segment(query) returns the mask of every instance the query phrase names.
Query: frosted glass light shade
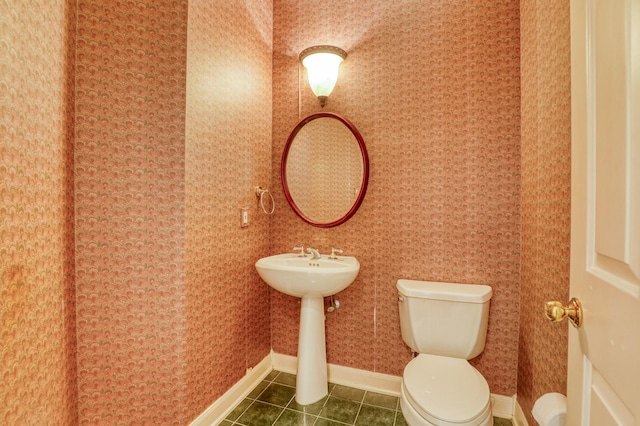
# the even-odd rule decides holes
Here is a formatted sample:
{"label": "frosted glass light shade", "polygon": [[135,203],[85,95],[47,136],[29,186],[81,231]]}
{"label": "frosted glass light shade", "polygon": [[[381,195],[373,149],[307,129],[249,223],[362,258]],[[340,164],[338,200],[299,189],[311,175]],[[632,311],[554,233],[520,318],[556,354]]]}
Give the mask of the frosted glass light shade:
{"label": "frosted glass light shade", "polygon": [[300,55],[300,60],[307,70],[307,74],[310,86],[315,95],[319,98],[323,107],[327,98],[334,88],[337,81],[340,63],[345,59],[347,55],[345,51],[336,47],[330,46],[313,46],[302,51]]}

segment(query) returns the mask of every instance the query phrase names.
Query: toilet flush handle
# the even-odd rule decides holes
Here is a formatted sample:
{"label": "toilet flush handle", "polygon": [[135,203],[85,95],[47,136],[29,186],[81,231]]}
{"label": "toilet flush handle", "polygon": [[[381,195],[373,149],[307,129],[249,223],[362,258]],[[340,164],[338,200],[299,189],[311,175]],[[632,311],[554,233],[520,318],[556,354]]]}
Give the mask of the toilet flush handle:
{"label": "toilet flush handle", "polygon": [[398,302],[402,303],[404,302],[404,298],[402,296],[398,296]]}

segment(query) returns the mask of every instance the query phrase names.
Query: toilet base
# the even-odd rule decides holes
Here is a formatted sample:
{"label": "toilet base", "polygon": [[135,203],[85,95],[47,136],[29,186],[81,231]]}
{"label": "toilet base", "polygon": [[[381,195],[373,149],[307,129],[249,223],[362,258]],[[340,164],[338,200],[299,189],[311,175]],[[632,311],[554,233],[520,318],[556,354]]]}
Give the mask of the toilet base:
{"label": "toilet base", "polygon": [[406,421],[409,426],[493,426],[493,419],[491,410],[489,404],[489,409],[480,418],[468,423],[454,423],[446,422],[432,423],[422,417],[410,404],[405,394],[404,387],[401,388],[400,404],[401,410]]}

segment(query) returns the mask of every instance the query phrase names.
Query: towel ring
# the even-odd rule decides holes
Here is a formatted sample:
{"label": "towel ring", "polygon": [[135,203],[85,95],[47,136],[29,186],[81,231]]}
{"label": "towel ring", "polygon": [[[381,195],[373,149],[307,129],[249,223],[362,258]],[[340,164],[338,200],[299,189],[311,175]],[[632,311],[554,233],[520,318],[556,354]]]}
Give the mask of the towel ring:
{"label": "towel ring", "polygon": [[[268,189],[264,189],[260,186],[255,187],[256,195],[256,196],[260,198],[260,203],[261,207],[265,214],[270,215],[274,213],[275,207],[275,202],[273,196]],[[264,198],[265,194],[268,194],[271,199],[271,210],[268,212],[264,205]]]}

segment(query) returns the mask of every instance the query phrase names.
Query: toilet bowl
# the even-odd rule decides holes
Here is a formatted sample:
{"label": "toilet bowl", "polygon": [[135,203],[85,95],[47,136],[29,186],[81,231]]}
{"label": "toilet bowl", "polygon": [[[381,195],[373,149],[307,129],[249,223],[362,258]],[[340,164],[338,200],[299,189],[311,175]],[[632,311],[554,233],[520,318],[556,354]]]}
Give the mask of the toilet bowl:
{"label": "toilet bowl", "polygon": [[440,283],[406,280],[398,280],[400,319],[403,339],[418,355],[409,362],[404,370],[402,382],[400,404],[405,419],[410,426],[489,426],[493,424],[489,386],[482,374],[467,361],[481,353],[484,348],[488,319],[488,310],[491,288],[483,285]]}
{"label": "toilet bowl", "polygon": [[401,390],[401,407],[406,419],[409,425],[454,425],[483,426],[492,424],[490,392],[487,382],[481,374],[465,360],[432,355],[420,354],[405,367]]}

